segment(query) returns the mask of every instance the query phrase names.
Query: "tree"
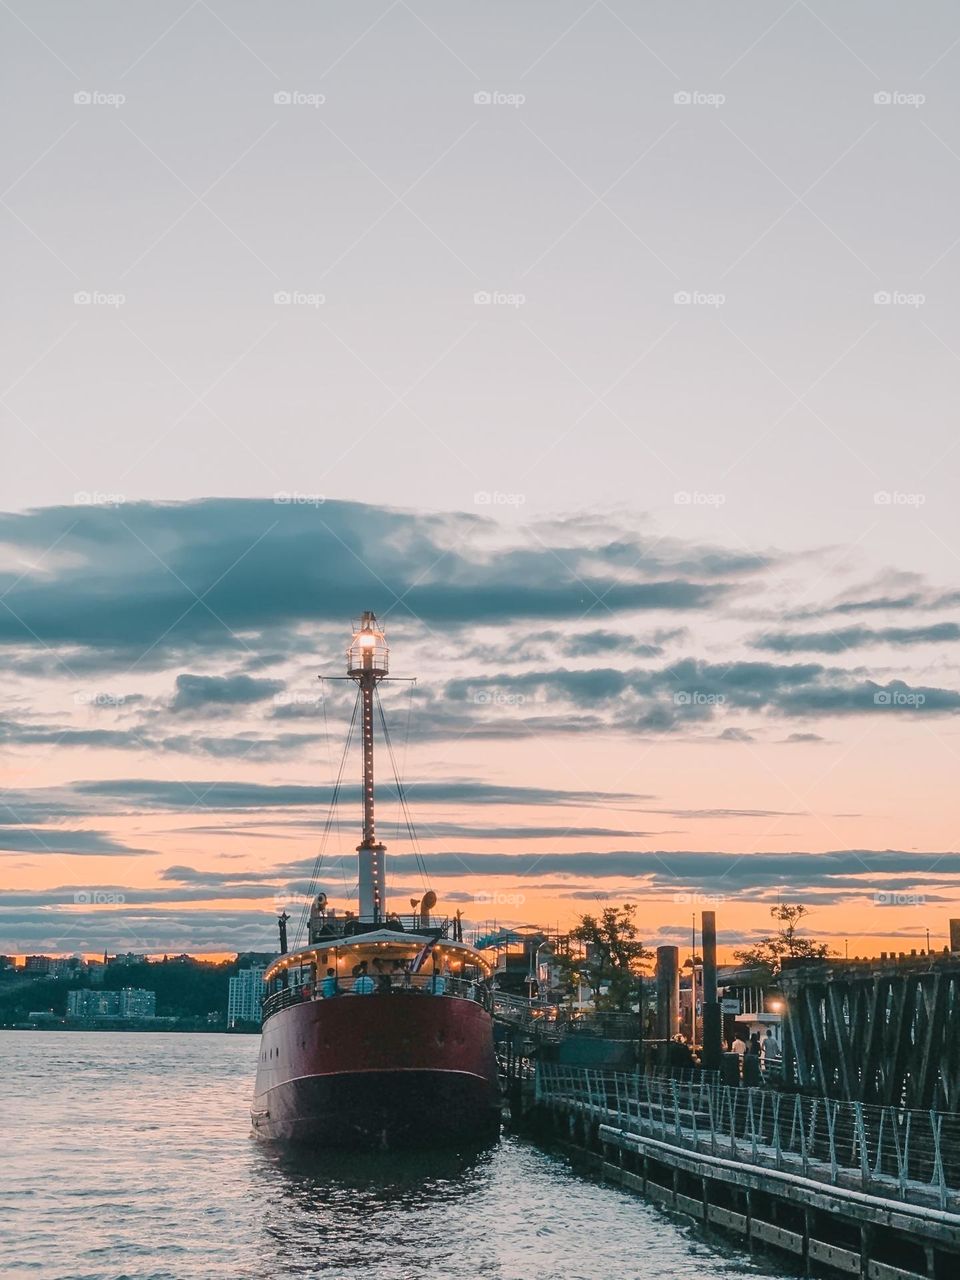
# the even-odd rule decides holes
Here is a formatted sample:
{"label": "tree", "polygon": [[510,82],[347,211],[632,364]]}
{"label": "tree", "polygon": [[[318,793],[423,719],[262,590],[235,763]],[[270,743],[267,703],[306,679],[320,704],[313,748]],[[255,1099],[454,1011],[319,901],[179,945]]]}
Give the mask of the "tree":
{"label": "tree", "polygon": [[733,952],[736,958],[743,966],[765,970],[771,982],[779,977],[784,959],[804,959],[817,960],[827,958],[831,953],[827,945],[813,940],[800,932],[801,925],[808,913],[808,908],[802,904],[788,904],[780,903],[770,909],[770,914],[779,924],[777,931],[760,939],[753,947]]}
{"label": "tree", "polygon": [[637,998],[638,981],[651,954],[640,940],[635,918],[637,907],[633,904],[625,904],[621,907],[605,907],[599,917],[589,914],[583,915],[570,934],[571,941],[580,944],[580,955],[569,954],[558,957],[565,985],[571,994],[582,984],[591,990],[596,1008],[629,1011]]}

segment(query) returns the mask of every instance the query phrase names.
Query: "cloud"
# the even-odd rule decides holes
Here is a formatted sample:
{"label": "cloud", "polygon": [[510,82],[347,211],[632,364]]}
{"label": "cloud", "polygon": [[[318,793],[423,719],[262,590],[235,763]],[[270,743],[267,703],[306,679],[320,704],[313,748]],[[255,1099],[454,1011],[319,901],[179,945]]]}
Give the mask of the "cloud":
{"label": "cloud", "polygon": [[152,851],[122,844],[101,830],[72,830],[53,827],[29,827],[21,825],[0,825],[0,853],[22,852],[76,856],[87,855],[120,857],[145,855]]}
{"label": "cloud", "polygon": [[176,677],[176,692],[170,704],[171,709],[175,712],[206,710],[211,708],[226,709],[253,704],[273,698],[285,689],[284,680],[259,679],[240,673],[220,677],[182,673]]}
{"label": "cloud", "polygon": [[91,748],[138,752],[146,754],[167,753],[228,759],[272,760],[281,756],[299,753],[323,739],[321,734],[287,733],[268,736],[247,732],[217,736],[203,733],[171,734],[158,733],[154,721],[117,729],[81,729],[63,725],[39,725],[2,719],[0,723],[0,743],[10,746],[48,745],[59,748]]}
{"label": "cloud", "polygon": [[[186,782],[161,779],[98,779],[71,783],[72,792],[80,796],[111,800],[123,807],[130,806],[150,810],[194,810],[201,795],[206,810],[259,810],[295,807],[328,807],[333,795],[333,787],[296,784],[269,784],[211,779]],[[578,806],[627,808],[650,796],[618,792],[599,793],[530,786],[517,786],[463,779],[459,780],[424,780],[405,783],[406,796],[415,804],[469,803],[473,804]],[[358,804],[363,798],[358,784],[340,787],[340,800],[346,804]]]}
{"label": "cloud", "polygon": [[0,588],[8,608],[0,612],[0,644],[57,651],[67,671],[70,651],[114,654],[123,668],[153,663],[159,650],[170,655],[210,651],[254,658],[268,636],[271,650],[287,648],[277,641],[303,623],[341,622],[377,602],[429,627],[524,620],[579,618],[591,603],[602,599],[605,612],[705,609],[735,589],[742,578],[766,567],[769,558],[664,540],[649,544],[627,530],[599,531],[594,521],[571,521],[547,530],[550,544],[506,532],[495,522],[475,515],[414,513],[339,501],[316,507],[254,499],[207,499],[180,504],[132,503],[119,507],[56,507],[0,516],[0,540],[23,561],[43,560],[43,571],[0,571]]}
{"label": "cloud", "polygon": [[521,706],[525,721],[550,704],[608,713],[608,729],[638,732],[668,732],[718,718],[731,708],[794,717],[882,713],[894,710],[923,714],[952,713],[960,709],[960,692],[893,680],[881,685],[863,673],[814,663],[780,664],[758,661],[732,661],[719,665],[687,657],[660,668],[548,669],[516,673],[506,672],[449,681],[444,692],[449,703],[472,703],[483,715],[488,707],[500,712],[500,720],[509,720],[503,710]]}
{"label": "cloud", "polygon": [[950,643],[960,640],[960,625],[953,623],[941,623],[915,627],[890,627],[878,629],[863,627],[851,627],[830,631],[807,633],[770,633],[756,638],[752,643],[755,649],[785,653],[804,652],[841,653],[853,649],[885,644],[901,647],[932,643]]}

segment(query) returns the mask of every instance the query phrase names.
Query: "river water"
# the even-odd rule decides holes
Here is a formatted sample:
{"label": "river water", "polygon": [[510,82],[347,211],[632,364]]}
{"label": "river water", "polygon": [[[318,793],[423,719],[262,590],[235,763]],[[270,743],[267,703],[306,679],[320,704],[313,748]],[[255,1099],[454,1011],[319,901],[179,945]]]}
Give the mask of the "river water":
{"label": "river water", "polygon": [[774,1262],[755,1264],[640,1199],[572,1173],[563,1160],[510,1136],[489,1150],[466,1157],[439,1153],[364,1156],[343,1154],[307,1164],[284,1157],[251,1137],[248,1111],[259,1038],[250,1036],[3,1031],[0,1035],[0,1275],[6,1280],[289,1280],[310,1277],[338,1280],[714,1280],[745,1275],[761,1280],[781,1276]]}

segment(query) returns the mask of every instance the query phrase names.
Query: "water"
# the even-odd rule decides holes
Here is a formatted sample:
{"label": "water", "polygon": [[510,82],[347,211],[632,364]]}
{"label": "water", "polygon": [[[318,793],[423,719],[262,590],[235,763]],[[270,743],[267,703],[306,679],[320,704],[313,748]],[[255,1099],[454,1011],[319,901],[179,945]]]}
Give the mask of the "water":
{"label": "water", "polygon": [[775,1264],[755,1266],[743,1254],[717,1246],[642,1199],[574,1175],[561,1160],[513,1137],[467,1158],[437,1153],[365,1156],[347,1154],[309,1163],[287,1159],[250,1137],[248,1109],[259,1038],[247,1036],[97,1033],[0,1032],[0,1197],[0,1275],[6,1280],[294,1280],[422,1280],[435,1277],[486,1280],[716,1280],[733,1276],[780,1277]]}

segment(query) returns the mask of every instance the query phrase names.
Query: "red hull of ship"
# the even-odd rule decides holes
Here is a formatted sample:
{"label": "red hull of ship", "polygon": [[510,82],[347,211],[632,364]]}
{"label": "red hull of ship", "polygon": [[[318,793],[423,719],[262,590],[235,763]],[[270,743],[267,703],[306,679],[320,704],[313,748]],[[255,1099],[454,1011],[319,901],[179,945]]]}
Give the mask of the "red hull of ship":
{"label": "red hull of ship", "polygon": [[300,1003],[274,1013],[264,1025],[252,1113],[254,1129],[258,1136],[325,1148],[348,1146],[398,1147],[425,1144],[473,1142],[495,1136],[499,1127],[499,1094],[490,1015],[477,1003],[463,999],[406,992],[386,995],[350,996]]}

